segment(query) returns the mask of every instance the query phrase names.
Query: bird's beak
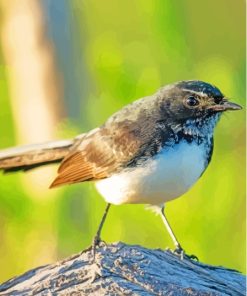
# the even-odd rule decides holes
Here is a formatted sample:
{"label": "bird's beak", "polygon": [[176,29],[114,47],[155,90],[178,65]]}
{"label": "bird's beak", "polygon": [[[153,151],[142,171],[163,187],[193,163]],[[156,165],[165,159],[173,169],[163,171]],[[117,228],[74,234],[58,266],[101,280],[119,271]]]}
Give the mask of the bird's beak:
{"label": "bird's beak", "polygon": [[235,110],[241,110],[242,108],[241,106],[235,103],[228,101],[225,97],[220,104],[217,104],[209,107],[209,109],[214,110],[212,111],[217,111],[221,112],[219,111]]}

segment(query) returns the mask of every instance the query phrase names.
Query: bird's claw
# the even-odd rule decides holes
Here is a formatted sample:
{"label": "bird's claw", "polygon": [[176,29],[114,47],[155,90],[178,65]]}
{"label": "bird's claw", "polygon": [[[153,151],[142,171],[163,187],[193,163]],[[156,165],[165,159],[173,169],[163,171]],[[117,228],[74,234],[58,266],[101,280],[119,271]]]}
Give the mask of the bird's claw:
{"label": "bird's claw", "polygon": [[186,258],[191,259],[189,260],[193,260],[199,262],[199,258],[195,255],[193,254],[189,255],[185,254]]}
{"label": "bird's claw", "polygon": [[180,246],[179,246],[173,251],[172,251],[175,255],[179,256],[181,260],[183,260],[185,255],[185,253],[184,249]]}
{"label": "bird's claw", "polygon": [[181,260],[187,259],[192,260],[199,261],[198,257],[197,256],[192,254],[190,255],[186,254],[185,250],[179,245],[179,246],[174,250],[167,249],[170,251],[174,254],[178,256],[178,258],[179,256]]}
{"label": "bird's claw", "polygon": [[93,262],[95,261],[96,249],[98,247],[102,247],[107,245],[105,241],[101,240],[101,238],[97,236],[95,236],[92,243],[92,248],[91,246],[92,252]]}

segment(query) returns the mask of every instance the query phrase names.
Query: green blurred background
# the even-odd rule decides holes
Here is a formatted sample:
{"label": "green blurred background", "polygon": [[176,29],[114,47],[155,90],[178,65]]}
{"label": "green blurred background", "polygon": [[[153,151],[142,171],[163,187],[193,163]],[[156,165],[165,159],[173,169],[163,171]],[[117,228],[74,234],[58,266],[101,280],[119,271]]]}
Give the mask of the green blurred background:
{"label": "green blurred background", "polygon": [[[126,104],[140,97],[152,94],[161,86],[175,81],[187,79],[198,79],[213,83],[237,103],[245,105],[245,2],[228,0],[208,1],[186,0],[176,1],[168,0],[106,1],[56,0],[14,0],[10,1],[0,0],[0,31],[1,37],[0,72],[0,148],[62,138],[69,138],[102,124],[107,117]],[[6,280],[31,268],[64,258],[89,246],[102,216],[105,204],[90,182],[52,190],[47,189],[56,172],[55,167],[42,169],[24,174],[0,175],[0,281]],[[167,204],[167,214],[174,229],[185,250],[198,256],[202,262],[234,268],[245,273],[245,111],[224,115],[216,129],[214,155],[207,171],[195,186],[181,198]],[[111,208],[102,236],[108,242],[121,241],[153,248],[174,247],[159,218],[142,205],[124,205]]]}

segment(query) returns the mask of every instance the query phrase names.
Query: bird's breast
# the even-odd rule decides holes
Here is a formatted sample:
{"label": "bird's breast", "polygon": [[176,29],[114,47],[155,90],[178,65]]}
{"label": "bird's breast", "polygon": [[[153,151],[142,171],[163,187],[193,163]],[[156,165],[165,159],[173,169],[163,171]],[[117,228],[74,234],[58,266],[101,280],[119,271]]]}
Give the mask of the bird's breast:
{"label": "bird's breast", "polygon": [[181,142],[171,147],[163,148],[159,153],[143,164],[139,166],[126,169],[121,172],[103,180],[97,181],[96,186],[99,192],[100,192],[107,202],[114,204],[135,203],[160,204],[178,197],[184,193],[196,182],[203,172],[207,164],[206,160],[207,158],[205,145],[203,143],[199,145],[196,143],[189,143],[185,141],[181,141]]}

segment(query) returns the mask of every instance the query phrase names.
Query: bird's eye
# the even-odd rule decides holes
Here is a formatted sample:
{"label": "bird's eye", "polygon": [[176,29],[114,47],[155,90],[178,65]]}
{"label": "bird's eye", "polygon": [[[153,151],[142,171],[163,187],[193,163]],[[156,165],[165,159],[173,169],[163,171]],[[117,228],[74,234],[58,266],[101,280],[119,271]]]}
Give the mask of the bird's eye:
{"label": "bird's eye", "polygon": [[186,103],[189,107],[193,107],[198,105],[199,103],[199,102],[197,98],[193,96],[188,96],[190,97],[186,98]]}
{"label": "bird's eye", "polygon": [[221,96],[216,96],[214,97],[214,101],[216,104],[220,104],[222,101],[223,97]]}

